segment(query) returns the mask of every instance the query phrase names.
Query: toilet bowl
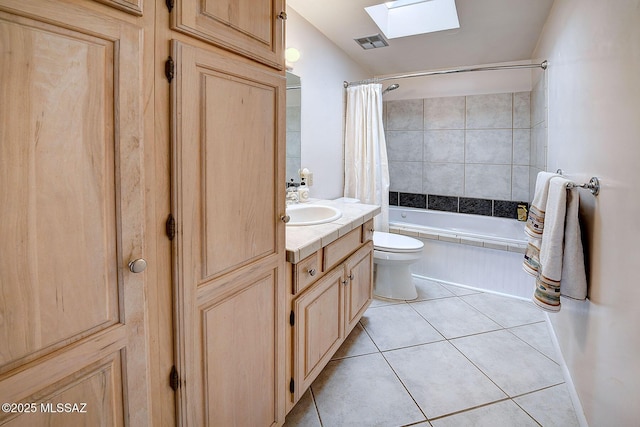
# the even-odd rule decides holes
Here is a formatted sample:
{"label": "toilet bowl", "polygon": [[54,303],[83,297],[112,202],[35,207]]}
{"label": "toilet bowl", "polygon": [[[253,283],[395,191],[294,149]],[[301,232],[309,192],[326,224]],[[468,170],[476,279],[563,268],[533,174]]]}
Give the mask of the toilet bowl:
{"label": "toilet bowl", "polygon": [[413,282],[409,266],[420,259],[424,245],[422,241],[406,236],[383,232],[374,231],[373,235],[374,253],[374,294],[379,297],[403,300],[412,300],[418,297],[416,288]]}

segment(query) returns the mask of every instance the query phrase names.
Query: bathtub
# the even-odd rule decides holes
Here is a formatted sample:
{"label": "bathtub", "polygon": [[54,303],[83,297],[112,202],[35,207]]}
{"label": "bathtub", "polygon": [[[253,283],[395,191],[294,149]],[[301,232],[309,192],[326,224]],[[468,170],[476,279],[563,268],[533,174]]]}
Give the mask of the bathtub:
{"label": "bathtub", "polygon": [[422,259],[412,266],[412,273],[416,276],[441,282],[529,300],[534,288],[534,279],[522,271],[522,261],[526,246],[524,227],[525,223],[511,219],[390,206],[389,211],[389,222],[390,232],[418,238],[425,243]]}

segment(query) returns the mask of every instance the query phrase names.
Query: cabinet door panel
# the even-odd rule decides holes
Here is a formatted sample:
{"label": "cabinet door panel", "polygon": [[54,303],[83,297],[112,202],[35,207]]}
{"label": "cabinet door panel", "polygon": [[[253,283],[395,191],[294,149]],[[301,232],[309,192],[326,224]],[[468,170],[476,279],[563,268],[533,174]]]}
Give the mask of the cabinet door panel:
{"label": "cabinet door panel", "polygon": [[281,424],[284,413],[284,298],[284,223],[279,219],[284,210],[284,124],[280,112],[284,109],[285,77],[246,64],[232,55],[199,48],[175,41],[173,47],[177,77],[172,85],[174,131],[173,150],[173,200],[177,230],[175,246],[176,348],[178,370],[183,381],[177,396],[179,421],[185,425],[265,426]]}
{"label": "cabinet door panel", "polygon": [[175,42],[177,74],[174,96],[176,139],[174,149],[175,191],[178,226],[189,239],[184,249],[190,252],[184,258],[197,264],[195,283],[204,284],[218,276],[264,258],[282,253],[284,225],[279,219],[283,197],[280,182],[284,183],[282,139],[282,118],[278,113],[284,106],[284,77],[264,72],[215,53]]}
{"label": "cabinet door panel", "polygon": [[[145,296],[145,274],[132,274],[127,267],[129,260],[144,257],[144,224],[143,113],[141,99],[142,28],[68,4],[24,0],[4,1],[0,7],[0,195],[0,287],[0,394],[7,402],[53,402],[61,396],[99,401],[91,418],[102,417],[113,425],[131,424],[148,424],[148,401]],[[38,414],[44,425],[56,425],[55,414]],[[27,420],[2,412],[0,422],[12,418],[12,424]],[[107,364],[105,368],[94,368],[97,363]]]}
{"label": "cabinet door panel", "polygon": [[340,346],[344,338],[344,332],[342,268],[338,268],[325,276],[294,301],[295,324],[294,329],[294,369],[295,391],[294,401],[297,401]]}
{"label": "cabinet door panel", "polygon": [[347,262],[346,267],[350,284],[346,287],[345,298],[345,337],[353,329],[368,306],[372,298],[372,276],[373,260],[372,243],[370,242],[355,253]]}
{"label": "cabinet door panel", "polygon": [[225,48],[231,50],[275,68],[282,71],[284,59],[282,53],[283,35],[283,21],[279,16],[284,10],[284,0],[184,0],[176,3],[176,10],[173,17],[173,28]]}
{"label": "cabinet door panel", "polygon": [[[122,412],[122,406],[117,403],[122,400],[122,390],[119,386],[122,382],[122,376],[121,355],[117,352],[100,362],[73,374],[45,390],[37,405],[37,412],[14,414],[16,418],[9,418],[4,426],[18,427],[27,426],[50,426],[54,427],[77,426],[106,426],[123,425],[124,416]],[[77,404],[76,411],[62,414],[55,412],[65,410],[65,404]]]}
{"label": "cabinet door panel", "polygon": [[[276,126],[277,88],[252,81],[204,71],[201,77],[204,93],[202,146],[204,193],[203,203],[205,231],[204,257],[205,277],[238,267],[245,263],[277,252],[274,211],[276,198],[273,178],[276,159]],[[229,243],[233,243],[233,250],[226,250]]]}
{"label": "cabinet door panel", "polygon": [[218,299],[200,308],[202,323],[202,354],[203,368],[202,377],[205,381],[204,402],[207,425],[242,426],[267,426],[275,424],[279,418],[279,401],[283,384],[280,380],[280,361],[275,358],[285,356],[279,349],[281,342],[281,323],[278,316],[282,317],[277,300],[281,295],[278,269],[267,275],[237,286],[238,291],[226,298]]}
{"label": "cabinet door panel", "polygon": [[[19,23],[0,21],[0,26],[8,44],[2,73],[7,99],[2,116],[6,125],[2,145],[2,183],[15,183],[1,187],[3,217],[10,220],[3,223],[2,254],[14,253],[15,258],[2,257],[4,299],[10,320],[26,319],[26,322],[11,322],[14,326],[6,330],[8,341],[14,345],[0,347],[0,364],[16,361],[62,342],[79,340],[85,331],[108,326],[117,322],[117,282],[115,180],[113,134],[103,135],[103,128],[113,129],[113,99],[106,98],[105,91],[113,88],[113,76],[107,72],[114,55],[113,44],[74,32],[71,36],[58,34],[55,28],[34,31],[25,20]],[[78,224],[86,224],[87,228],[77,233]],[[33,114],[28,120],[24,120],[25,111]],[[103,84],[90,82],[90,75]],[[11,53],[11,45],[21,47]],[[61,51],[67,53],[58,61]]]}

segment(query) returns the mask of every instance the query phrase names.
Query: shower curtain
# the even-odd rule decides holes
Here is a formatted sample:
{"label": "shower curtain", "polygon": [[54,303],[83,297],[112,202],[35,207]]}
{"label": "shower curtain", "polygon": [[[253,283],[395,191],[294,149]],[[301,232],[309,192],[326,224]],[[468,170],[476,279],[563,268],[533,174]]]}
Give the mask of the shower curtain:
{"label": "shower curtain", "polygon": [[345,177],[344,196],[359,199],[362,203],[380,205],[382,210],[381,214],[376,216],[374,220],[374,228],[378,231],[388,231],[389,177],[386,143],[382,121],[382,84],[367,84],[347,88],[347,99],[345,137]]}

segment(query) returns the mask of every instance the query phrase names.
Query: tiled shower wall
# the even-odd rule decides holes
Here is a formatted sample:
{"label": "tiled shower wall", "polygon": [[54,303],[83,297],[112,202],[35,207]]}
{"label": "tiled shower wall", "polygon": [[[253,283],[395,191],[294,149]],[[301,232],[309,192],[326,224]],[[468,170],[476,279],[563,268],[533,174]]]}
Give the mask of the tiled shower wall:
{"label": "tiled shower wall", "polygon": [[547,73],[540,73],[531,93],[531,151],[530,174],[530,200],[533,199],[537,174],[541,171],[546,171],[547,165],[547,122],[546,79]]}
{"label": "tiled shower wall", "polygon": [[[419,197],[423,196],[425,200],[474,203],[474,199],[482,199],[481,204],[490,201],[530,201],[529,183],[531,128],[531,92],[512,93],[390,101],[385,102],[385,127],[389,164],[391,192],[406,193]],[[451,196],[442,199],[436,196]]]}

